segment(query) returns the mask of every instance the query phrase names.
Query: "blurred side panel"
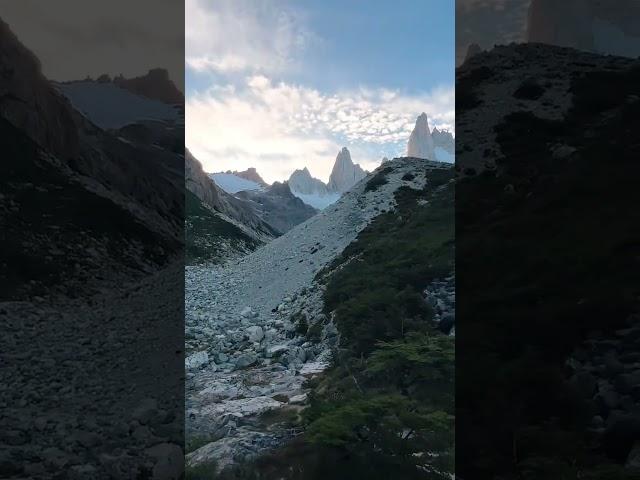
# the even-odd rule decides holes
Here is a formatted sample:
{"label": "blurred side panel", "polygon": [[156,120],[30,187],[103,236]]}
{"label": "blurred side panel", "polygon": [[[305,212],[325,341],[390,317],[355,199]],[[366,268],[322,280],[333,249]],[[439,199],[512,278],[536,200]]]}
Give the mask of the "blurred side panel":
{"label": "blurred side panel", "polygon": [[638,315],[640,228],[638,177],[640,146],[636,136],[640,125],[640,74],[638,16],[630,17],[638,2],[581,0],[554,2],[540,0],[488,1],[457,0],[456,145],[456,237],[457,299],[456,338],[456,475],[463,480],[541,478],[638,478],[640,462],[640,319]]}
{"label": "blurred side panel", "polygon": [[0,478],[180,478],[183,472],[184,346],[183,244],[184,200],[184,4],[167,0],[92,2],[65,0],[54,2],[28,0],[1,3],[0,17]]}

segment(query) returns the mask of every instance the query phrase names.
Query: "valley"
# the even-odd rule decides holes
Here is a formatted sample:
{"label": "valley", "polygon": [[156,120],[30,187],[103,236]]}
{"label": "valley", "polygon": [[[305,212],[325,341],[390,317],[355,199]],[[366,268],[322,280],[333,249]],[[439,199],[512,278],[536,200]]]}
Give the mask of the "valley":
{"label": "valley", "polygon": [[[197,479],[197,472],[216,471],[235,471],[306,437],[308,402],[317,390],[311,385],[340,371],[335,354],[343,349],[349,329],[340,327],[334,311],[345,302],[336,303],[330,278],[348,270],[355,259],[347,252],[357,247],[370,229],[384,218],[395,224],[414,211],[431,211],[427,197],[448,187],[453,171],[451,165],[415,158],[404,157],[389,161],[358,182],[336,202],[297,226],[245,256],[217,264],[188,266],[185,273],[187,401],[186,406],[188,471]],[[438,331],[438,319],[453,317],[452,248],[437,267],[421,275],[414,271],[413,290],[418,299],[418,312],[400,314],[424,319],[413,324],[407,319],[406,331]],[[436,235],[424,251],[416,246],[423,240],[417,229],[411,241],[416,242],[407,255],[420,255],[443,248],[447,239]],[[452,225],[452,200],[452,196],[446,201],[449,215],[423,222],[423,228],[439,225],[445,218]],[[373,290],[377,281],[388,282],[396,274],[377,271],[368,279]],[[398,274],[406,275],[418,258],[406,258]],[[384,333],[384,326],[377,340],[403,338],[399,331]],[[430,305],[422,298],[431,284],[430,277],[434,280]],[[381,240],[392,242],[398,233],[383,235]],[[448,338],[444,333],[433,333],[437,337]],[[378,328],[371,324],[372,333]]]}

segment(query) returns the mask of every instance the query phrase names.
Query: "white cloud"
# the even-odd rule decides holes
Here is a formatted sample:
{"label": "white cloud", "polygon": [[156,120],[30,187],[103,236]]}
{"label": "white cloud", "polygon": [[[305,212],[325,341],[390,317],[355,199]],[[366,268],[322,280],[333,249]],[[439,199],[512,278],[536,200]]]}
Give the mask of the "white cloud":
{"label": "white cloud", "polygon": [[352,92],[346,91],[328,95],[313,89],[281,82],[276,84],[265,75],[253,75],[246,78],[243,85],[222,85],[190,96],[186,103],[186,142],[188,147],[209,171],[256,167],[268,182],[287,178],[294,169],[307,166],[315,176],[326,181],[338,150],[344,145],[349,146],[354,161],[369,169],[373,169],[379,164],[383,151],[393,150],[397,156],[403,152],[417,115],[424,111],[429,115],[431,125],[454,131],[454,88],[438,88],[428,94],[409,96],[392,90],[362,88]]}
{"label": "white cloud", "polygon": [[303,14],[294,10],[290,7],[284,8],[281,0],[217,0],[211,4],[204,0],[185,0],[185,62],[188,67],[198,71],[212,71],[220,73],[241,72],[260,72],[271,73],[294,69],[297,65],[297,56],[309,46],[318,40],[306,26]]}

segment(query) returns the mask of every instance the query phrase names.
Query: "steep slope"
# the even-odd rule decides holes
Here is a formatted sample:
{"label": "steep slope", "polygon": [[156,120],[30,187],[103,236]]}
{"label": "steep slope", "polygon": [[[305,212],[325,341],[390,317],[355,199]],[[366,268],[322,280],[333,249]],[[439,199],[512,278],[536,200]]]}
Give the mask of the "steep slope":
{"label": "steep slope", "polygon": [[276,230],[280,232],[284,233],[316,214],[317,210],[303,202],[301,199],[293,195],[287,183],[283,183],[275,182],[274,184],[264,189],[264,191],[241,191],[236,194],[236,197],[249,201],[253,207],[257,215]]}
{"label": "steep slope", "polygon": [[188,267],[186,273],[187,335],[188,340],[187,425],[190,464],[205,466],[214,460],[220,469],[234,462],[234,458],[250,457],[279,445],[289,437],[291,428],[277,418],[295,416],[306,401],[305,379],[326,369],[337,334],[332,325],[320,326],[316,338],[324,341],[314,343],[301,336],[305,333],[296,322],[300,311],[315,322],[322,317],[324,287],[316,283],[317,274],[335,260],[376,217],[397,207],[396,192],[402,187],[419,191],[429,184],[429,169],[446,169],[445,164],[412,158],[402,158],[389,162],[359,182],[333,205],[237,262],[224,268]]}
{"label": "steep slope", "polygon": [[640,62],[636,59],[606,56],[542,44],[500,46],[471,58],[457,71],[457,129],[466,132],[458,141],[457,163],[462,177],[456,186],[457,322],[456,426],[465,434],[458,438],[457,474],[465,478],[620,478],[637,478],[637,444],[640,434],[637,364],[633,351],[640,328],[638,298],[638,209],[628,207],[640,203],[637,186],[640,148],[637,136],[640,114]]}
{"label": "steep slope", "polygon": [[253,249],[280,234],[277,230],[260,218],[254,211],[253,206],[246,201],[235,197],[221,189],[204,171],[201,164],[187,149],[185,155],[185,177],[186,187],[195,197],[188,197],[187,226],[187,245],[190,249],[187,256],[190,262],[212,261],[220,262]]}

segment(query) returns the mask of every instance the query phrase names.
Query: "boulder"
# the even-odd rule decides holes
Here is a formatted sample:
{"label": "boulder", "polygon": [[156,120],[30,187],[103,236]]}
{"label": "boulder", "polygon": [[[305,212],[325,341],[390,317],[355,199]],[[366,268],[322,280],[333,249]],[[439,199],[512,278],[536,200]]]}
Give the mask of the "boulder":
{"label": "boulder", "polygon": [[201,351],[193,354],[185,358],[185,368],[188,370],[195,370],[201,368],[209,363],[209,357],[207,351]]}
{"label": "boulder", "polygon": [[262,327],[258,326],[252,326],[247,329],[247,333],[249,337],[249,341],[254,342],[261,342],[264,337],[265,336]]}
{"label": "boulder", "polygon": [[246,368],[254,365],[257,363],[258,359],[257,355],[253,353],[247,353],[243,354],[236,358],[235,363],[235,368],[238,369]]}

